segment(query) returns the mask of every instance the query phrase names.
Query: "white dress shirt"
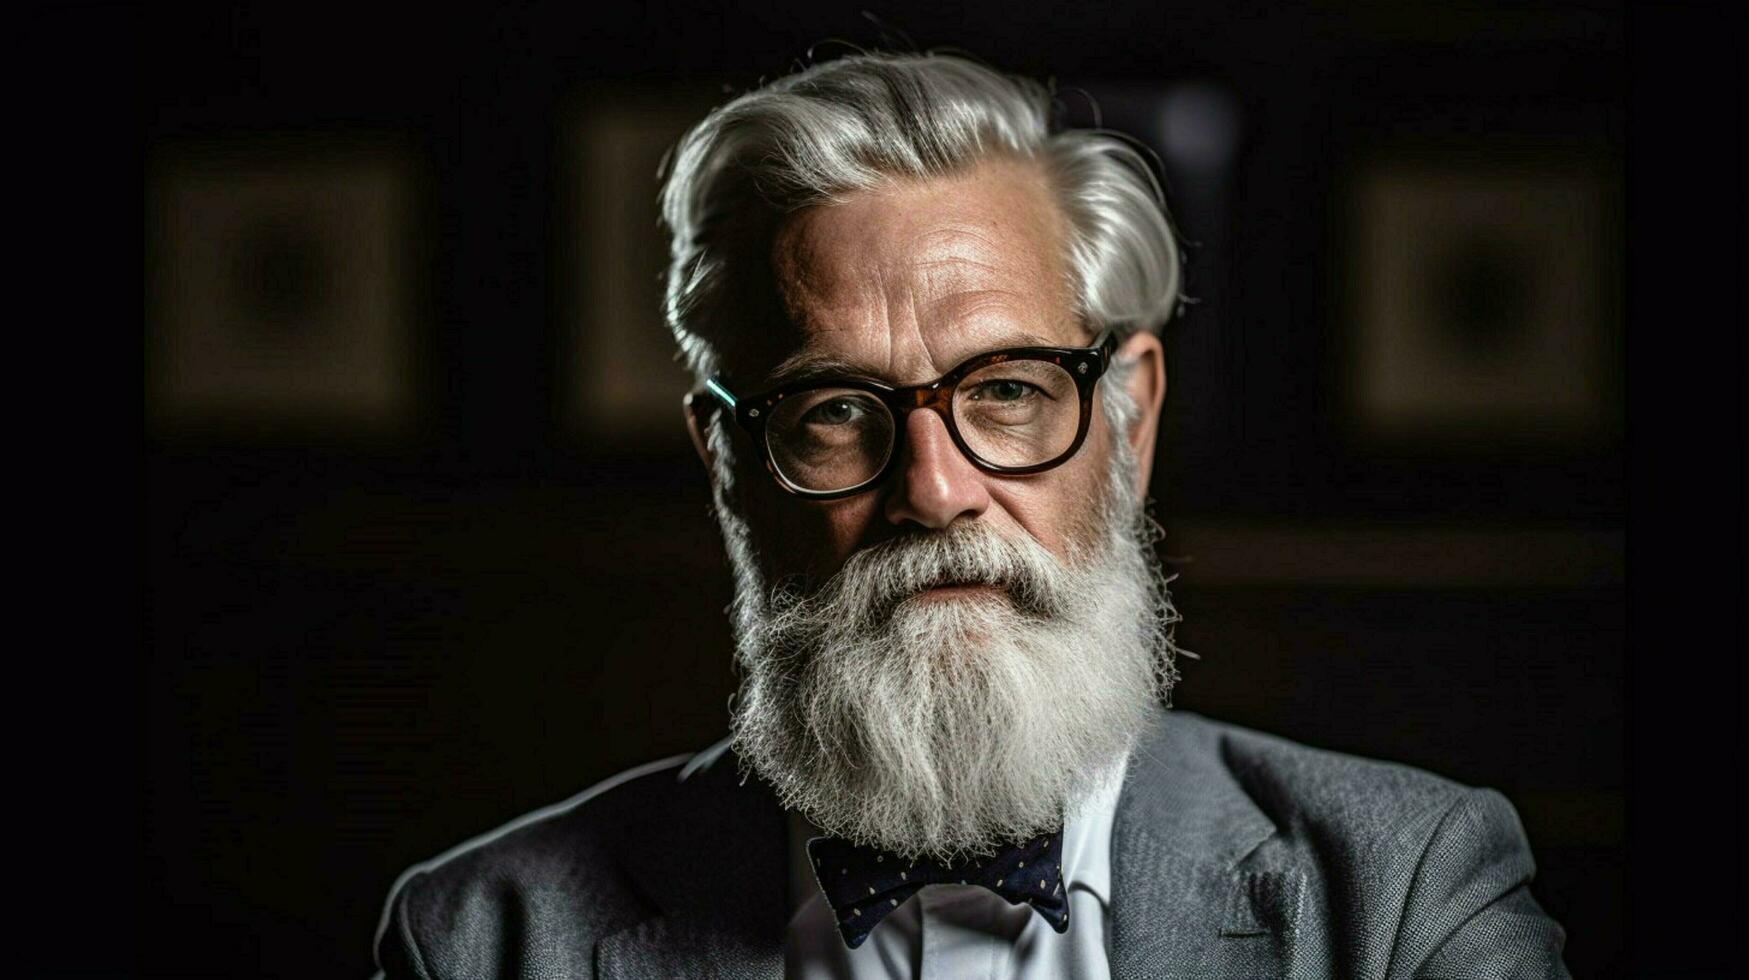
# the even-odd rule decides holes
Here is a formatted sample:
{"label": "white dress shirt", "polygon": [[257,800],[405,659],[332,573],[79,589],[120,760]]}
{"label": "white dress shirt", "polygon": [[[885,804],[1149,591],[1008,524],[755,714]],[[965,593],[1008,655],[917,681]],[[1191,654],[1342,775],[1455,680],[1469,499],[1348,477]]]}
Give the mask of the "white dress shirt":
{"label": "white dress shirt", "polygon": [[785,944],[785,976],[791,980],[959,980],[965,978],[1109,980],[1108,945],[1112,827],[1127,757],[1109,770],[1099,789],[1078,807],[1072,807],[1063,832],[1063,873],[1070,910],[1068,931],[1060,934],[1028,904],[1011,905],[992,890],[976,885],[930,884],[887,915],[859,948],[846,948],[831,909],[811,870],[805,843],[820,832],[794,811],[789,814],[790,917]]}

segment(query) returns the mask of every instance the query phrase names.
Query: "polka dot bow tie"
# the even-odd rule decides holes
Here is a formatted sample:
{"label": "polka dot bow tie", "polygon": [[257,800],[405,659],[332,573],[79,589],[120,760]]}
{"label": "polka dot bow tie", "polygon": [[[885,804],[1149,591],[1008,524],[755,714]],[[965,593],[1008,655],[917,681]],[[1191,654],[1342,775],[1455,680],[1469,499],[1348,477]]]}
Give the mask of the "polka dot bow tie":
{"label": "polka dot bow tie", "polygon": [[883,918],[928,884],[964,884],[986,886],[1012,904],[1027,902],[1060,934],[1068,929],[1069,910],[1062,880],[1062,833],[1056,830],[1000,852],[987,860],[948,865],[926,859],[907,861],[889,853],[852,844],[834,837],[815,837],[806,846],[823,891],[834,912],[847,947],[858,948]]}

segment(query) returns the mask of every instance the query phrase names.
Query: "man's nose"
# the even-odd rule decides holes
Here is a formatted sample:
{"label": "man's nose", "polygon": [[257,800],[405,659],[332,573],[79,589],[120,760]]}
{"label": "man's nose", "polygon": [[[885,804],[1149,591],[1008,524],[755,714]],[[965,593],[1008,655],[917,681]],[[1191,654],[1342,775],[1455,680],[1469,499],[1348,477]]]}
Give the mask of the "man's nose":
{"label": "man's nose", "polygon": [[932,410],[913,410],[906,417],[906,435],[895,477],[895,483],[885,505],[886,517],[895,524],[914,523],[930,529],[942,529],[960,517],[978,517],[988,508],[990,499],[983,475],[957,448],[942,418]]}

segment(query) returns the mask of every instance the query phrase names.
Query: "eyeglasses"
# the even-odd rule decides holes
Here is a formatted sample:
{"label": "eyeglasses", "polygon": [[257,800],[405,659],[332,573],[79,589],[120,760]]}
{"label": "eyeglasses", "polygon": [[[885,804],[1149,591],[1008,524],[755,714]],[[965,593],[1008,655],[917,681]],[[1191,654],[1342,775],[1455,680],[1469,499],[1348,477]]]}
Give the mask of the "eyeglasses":
{"label": "eyeglasses", "polygon": [[1026,347],[990,351],[967,360],[936,381],[924,385],[896,387],[861,379],[810,380],[791,383],[748,397],[736,397],[717,376],[705,381],[704,390],[686,395],[686,404],[702,431],[719,408],[726,409],[763,450],[768,471],[789,492],[812,499],[834,499],[856,494],[885,479],[898,457],[906,414],[924,408],[941,416],[956,447],[979,469],[995,474],[1022,475],[1046,471],[1066,461],[1080,448],[1088,431],[1094,387],[1109,366],[1117,341],[1109,332],[1088,348]]}

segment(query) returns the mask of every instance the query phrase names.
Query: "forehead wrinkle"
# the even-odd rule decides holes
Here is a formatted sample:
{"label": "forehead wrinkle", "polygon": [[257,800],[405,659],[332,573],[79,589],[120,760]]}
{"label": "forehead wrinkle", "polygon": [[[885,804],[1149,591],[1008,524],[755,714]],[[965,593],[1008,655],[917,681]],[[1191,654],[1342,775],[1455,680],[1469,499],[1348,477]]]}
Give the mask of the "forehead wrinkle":
{"label": "forehead wrinkle", "polygon": [[[801,346],[778,363],[764,376],[767,386],[834,376],[864,376],[897,384],[928,383],[973,356],[995,349],[1020,346],[1063,346],[1073,343],[1072,338],[1046,336],[1051,327],[1021,292],[1008,288],[923,289],[901,276],[885,289],[871,289],[868,294],[883,299],[882,309],[896,315],[858,310],[841,318],[802,308],[796,322]],[[858,338],[833,344],[833,335]]]}
{"label": "forehead wrinkle", "polygon": [[838,291],[823,263],[813,258],[819,252],[804,234],[780,234],[773,247],[773,265],[777,281],[777,290],[786,316],[798,330],[807,330],[815,326],[816,310],[832,306],[832,294]]}
{"label": "forehead wrinkle", "polygon": [[1047,339],[1062,326],[1053,310],[1062,300],[1057,268],[1061,218],[1036,171],[1015,176],[1010,166],[984,168],[971,186],[956,178],[902,185],[798,212],[781,226],[773,243],[773,266],[792,338],[787,350],[770,348],[771,377],[817,374],[841,367],[901,384],[928,382],[971,355],[1006,346],[1066,345],[1068,338]]}
{"label": "forehead wrinkle", "polygon": [[967,250],[985,255],[1003,255],[1006,251],[980,228],[970,225],[955,224],[944,227],[930,229],[912,234],[913,266],[926,266],[941,262],[965,262],[997,268],[995,264],[985,262],[966,254]]}
{"label": "forehead wrinkle", "polygon": [[856,363],[860,358],[846,356],[834,348],[856,349],[865,345],[853,340],[831,344],[832,335],[872,337],[875,343],[890,342],[877,327],[885,321],[890,302],[876,280],[847,281],[847,277],[820,275],[817,262],[812,272],[802,268],[810,263],[786,258],[780,284],[787,319],[795,341],[792,351],[762,375],[768,386],[804,377],[874,373]]}
{"label": "forehead wrinkle", "polygon": [[907,271],[927,292],[938,293],[963,285],[969,287],[988,286],[1026,275],[1021,266],[1027,264],[1012,248],[1005,250],[980,232],[962,228],[935,230],[918,237],[910,252]]}
{"label": "forehead wrinkle", "polygon": [[1010,289],[969,289],[945,294],[933,300],[930,306],[931,315],[941,321],[972,326],[976,323],[992,322],[996,327],[1005,321],[1023,328],[1039,326],[1023,298]]}
{"label": "forehead wrinkle", "polygon": [[[1032,326],[1022,293],[1028,278],[1029,254],[1011,243],[1005,248],[982,229],[956,225],[918,234],[908,271],[913,282],[913,319],[916,348],[927,352],[936,376],[982,350],[1031,342],[1031,337],[1016,339],[1011,328]],[[927,337],[922,328],[926,325],[934,328]]]}

